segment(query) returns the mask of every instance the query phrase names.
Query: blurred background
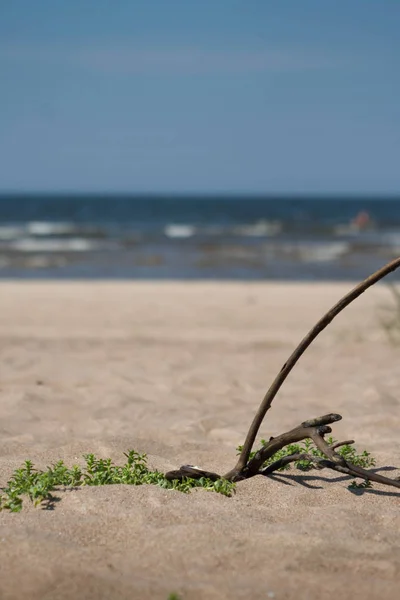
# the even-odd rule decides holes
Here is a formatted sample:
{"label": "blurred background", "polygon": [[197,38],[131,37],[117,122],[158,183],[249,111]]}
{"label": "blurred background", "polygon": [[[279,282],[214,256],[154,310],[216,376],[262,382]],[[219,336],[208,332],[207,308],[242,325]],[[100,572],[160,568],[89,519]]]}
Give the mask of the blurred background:
{"label": "blurred background", "polygon": [[0,278],[115,278],[348,280],[362,278],[400,252],[400,3],[396,0],[343,2],[308,0],[279,3],[262,0],[70,0],[0,1]]}

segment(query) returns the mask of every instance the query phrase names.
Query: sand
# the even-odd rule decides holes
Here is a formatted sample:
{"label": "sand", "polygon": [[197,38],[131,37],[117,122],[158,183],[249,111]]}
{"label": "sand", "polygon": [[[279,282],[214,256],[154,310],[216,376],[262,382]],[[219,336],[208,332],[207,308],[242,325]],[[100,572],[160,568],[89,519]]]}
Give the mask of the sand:
{"label": "sand", "polygon": [[[0,284],[0,485],[4,485],[14,469],[28,458],[42,468],[62,458],[71,465],[88,451],[120,461],[128,448],[148,453],[150,465],[165,471],[189,463],[224,473],[236,463],[235,447],[242,442],[254,413],[273,377],[301,338],[328,307],[350,288],[348,284],[203,283],[5,283]],[[236,598],[251,599],[342,599],[397,598],[400,578],[400,494],[394,489],[377,485],[358,494],[348,489],[349,479],[329,471],[291,472],[271,478],[257,477],[239,484],[232,499],[198,489],[189,495],[154,487],[111,486],[60,492],[54,510],[36,509],[27,502],[21,514],[0,513],[0,600],[62,600],[165,599],[174,591],[184,600]],[[400,467],[400,349],[389,344],[379,323],[379,307],[392,303],[387,288],[372,289],[333,322],[301,360],[275,400],[260,434],[264,438],[294,427],[306,419],[334,411],[344,416],[334,427],[334,436],[340,439],[356,438],[358,449],[369,449],[380,467]],[[379,471],[397,477],[400,471]]]}

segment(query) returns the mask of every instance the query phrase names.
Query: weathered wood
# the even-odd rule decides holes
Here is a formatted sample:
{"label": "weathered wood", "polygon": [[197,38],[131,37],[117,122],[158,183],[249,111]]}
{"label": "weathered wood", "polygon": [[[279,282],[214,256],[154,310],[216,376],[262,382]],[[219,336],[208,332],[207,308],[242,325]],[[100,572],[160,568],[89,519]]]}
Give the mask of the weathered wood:
{"label": "weathered wood", "polygon": [[258,473],[262,475],[267,476],[289,464],[301,460],[307,460],[314,464],[318,469],[328,468],[347,475],[364,479],[366,481],[373,481],[385,485],[400,488],[400,481],[396,479],[392,479],[381,475],[372,471],[367,470],[348,462],[343,459],[343,463],[339,464],[335,461],[316,456],[306,453],[299,453],[286,456],[263,468]]}
{"label": "weathered wood", "polygon": [[[322,436],[332,431],[328,424],[315,427],[304,427],[302,424],[288,432],[282,434],[271,439],[267,444],[257,451],[253,458],[249,460],[248,464],[239,474],[239,478],[248,478],[257,474],[264,463],[278,451],[286,446],[303,440],[309,438],[313,439],[318,437],[322,439]],[[318,422],[325,417],[306,422]],[[233,481],[238,480],[234,476]],[[339,415],[335,415],[337,418]]]}
{"label": "weathered wood", "polygon": [[[340,312],[370,287],[387,275],[400,267],[400,257],[398,257],[364,280],[342,298],[320,319],[297,346],[279,372],[263,399],[250,426],[241,452],[235,467],[223,476],[188,465],[182,466],[179,470],[171,471],[166,474],[167,479],[172,480],[176,479],[181,480],[187,477],[198,479],[206,477],[215,481],[222,478],[232,481],[237,481],[258,475],[267,475],[292,462],[299,460],[309,460],[318,468],[330,468],[336,471],[382,484],[400,488],[400,481],[396,479],[391,479],[351,464],[335,451],[338,447],[348,444],[354,444],[354,439],[329,445],[324,439],[324,435],[331,432],[330,424],[342,419],[340,415],[333,413],[305,421],[300,425],[290,431],[273,438],[249,460],[251,451],[260,426],[276,395],[283,383],[302,355],[314,340]],[[264,463],[285,446],[298,442],[308,438],[312,439],[315,445],[327,458],[316,457],[306,453],[293,454],[282,458],[267,467],[263,467]]]}
{"label": "weathered wood", "polygon": [[400,265],[400,257],[398,257],[374,273],[359,284],[335,304],[314,326],[303,339],[293,352],[287,361],[283,366],[265,395],[261,403],[251,424],[244,443],[243,448],[236,465],[233,469],[224,475],[225,478],[231,480],[236,478],[245,467],[248,461],[253,445],[262,422],[274,399],[277,393],[289,374],[300,358],[313,341],[331,322],[340,312],[369,288],[390,273],[397,269]]}
{"label": "weathered wood", "polygon": [[355,443],[355,440],[344,440],[346,441],[341,441],[333,443],[331,446],[332,449],[336,449],[342,446],[347,445],[351,445]]}
{"label": "weathered wood", "polygon": [[[318,469],[328,468],[347,475],[390,486],[400,488],[400,480],[386,477],[372,471],[364,469],[345,460],[343,456],[334,451],[345,444],[353,444],[354,440],[341,441],[329,445],[324,438],[327,433],[331,433],[331,428],[328,424],[318,425],[320,423],[327,423],[340,420],[342,416],[335,414],[330,414],[303,422],[302,424],[286,433],[271,438],[268,443],[259,450],[248,463],[244,469],[231,480],[236,482],[259,475],[267,476],[291,463],[303,460],[308,460]],[[288,455],[263,468],[264,463],[280,450],[288,445],[296,443],[305,439],[312,439],[317,447],[327,458],[321,457],[305,452]],[[165,476],[170,481],[176,480],[181,481],[186,478],[199,479],[204,477],[215,481],[224,477],[216,473],[208,471],[189,465],[182,465],[180,469],[168,472]],[[317,424],[316,426],[307,426],[311,423]]]}
{"label": "weathered wood", "polygon": [[221,475],[208,471],[203,470],[197,467],[190,465],[182,465],[179,470],[174,470],[166,473],[165,478],[171,481],[176,480],[181,481],[186,478],[196,479],[207,478],[214,481],[221,479]]}

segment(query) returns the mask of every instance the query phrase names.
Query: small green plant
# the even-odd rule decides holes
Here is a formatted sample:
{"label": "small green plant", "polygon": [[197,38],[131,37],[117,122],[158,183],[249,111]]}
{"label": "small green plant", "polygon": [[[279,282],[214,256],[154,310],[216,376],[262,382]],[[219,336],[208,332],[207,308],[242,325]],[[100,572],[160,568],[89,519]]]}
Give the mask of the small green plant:
{"label": "small green plant", "polygon": [[371,488],[372,487],[372,483],[368,480],[366,480],[358,484],[356,481],[354,481],[347,487],[350,489],[358,490],[362,490],[367,488]]}
{"label": "small green plant", "polygon": [[51,492],[58,488],[123,484],[130,485],[137,485],[150,484],[187,493],[197,486],[209,491],[216,492],[229,497],[234,493],[235,485],[227,480],[222,480],[213,481],[204,477],[198,480],[186,478],[182,481],[168,481],[162,472],[150,470],[147,465],[147,454],[139,454],[134,449],[125,454],[126,462],[121,466],[114,464],[110,458],[104,459],[98,458],[93,454],[84,455],[85,465],[81,467],[77,465],[68,468],[62,460],[43,471],[35,469],[32,462],[27,460],[21,468],[15,470],[0,498],[0,510],[8,509],[13,512],[19,512],[22,508],[24,495],[26,496],[37,506],[42,504],[44,508],[51,508],[56,500]]}
{"label": "small green plant", "polygon": [[[310,439],[306,439],[299,443],[290,444],[277,452],[262,465],[265,467],[284,457],[296,454],[301,454],[306,453],[315,457],[325,458],[324,454],[318,449]],[[375,459],[365,449],[360,455],[352,445],[346,444],[337,449],[337,453],[341,455],[346,461],[362,468],[367,468],[375,465]],[[303,471],[308,471],[314,467],[313,463],[309,460],[300,460],[293,463],[296,468]],[[326,441],[330,446],[336,442],[331,436]],[[279,469],[281,471],[290,469],[291,465],[289,464]],[[265,447],[268,443],[265,439],[261,439],[261,445]],[[239,455],[242,449],[242,446],[238,446],[237,450]],[[253,451],[250,455],[250,460],[257,453]]]}

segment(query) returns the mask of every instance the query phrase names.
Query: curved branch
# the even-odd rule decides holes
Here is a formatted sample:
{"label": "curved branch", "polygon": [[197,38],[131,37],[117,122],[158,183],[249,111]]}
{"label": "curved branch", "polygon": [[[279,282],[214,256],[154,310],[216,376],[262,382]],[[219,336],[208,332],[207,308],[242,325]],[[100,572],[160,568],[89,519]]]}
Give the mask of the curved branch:
{"label": "curved branch", "polygon": [[363,479],[366,481],[371,481],[385,485],[388,485],[393,487],[400,488],[400,481],[396,479],[392,479],[381,475],[372,471],[364,469],[344,460],[344,464],[339,464],[333,461],[317,457],[314,457],[313,461],[317,463],[320,468],[329,468],[334,470],[354,477],[358,477]]}
{"label": "curved branch", "polygon": [[365,291],[381,279],[398,268],[400,265],[400,257],[398,257],[374,273],[359,284],[334,305],[316,324],[303,339],[283,366],[265,395],[249,429],[240,455],[236,466],[223,477],[229,480],[233,480],[238,476],[247,464],[254,442],[261,424],[277,393],[287,377],[301,356],[314,340],[340,312]]}
{"label": "curved branch", "polygon": [[346,440],[342,441],[339,441],[334,443],[330,445],[331,449],[334,450],[345,445],[351,445],[355,443],[355,440]]}
{"label": "curved branch", "polygon": [[290,431],[270,439],[268,443],[260,449],[241,471],[237,476],[232,479],[233,481],[244,478],[250,478],[258,473],[263,464],[277,452],[289,444],[293,444],[308,438],[312,438],[315,444],[324,444],[320,449],[330,458],[334,461],[335,457],[334,453],[323,439],[324,435],[332,431],[329,424],[339,421],[342,417],[337,414],[329,414],[318,418],[303,422],[303,423]]}
{"label": "curved branch", "polygon": [[400,488],[400,480],[392,479],[354,465],[343,460],[344,464],[339,464],[335,461],[329,460],[306,453],[298,453],[283,457],[270,465],[260,470],[258,474],[267,476],[289,464],[301,460],[307,460],[314,464],[314,466],[320,469],[325,468],[329,468],[338,472],[354,477],[358,477],[363,479],[366,481],[374,481],[374,482],[398,488]]}
{"label": "curved branch", "polygon": [[293,462],[304,461],[306,460],[312,462],[312,456],[305,452],[303,453],[296,453],[282,457],[266,467],[262,468],[258,473],[258,474],[266,476],[278,470],[279,470]]}
{"label": "curved branch", "polygon": [[183,465],[177,470],[170,471],[165,474],[165,478],[170,481],[182,481],[187,478],[193,479],[197,479],[206,478],[211,480],[216,481],[222,478],[219,474],[201,469],[198,467],[190,465]]}

